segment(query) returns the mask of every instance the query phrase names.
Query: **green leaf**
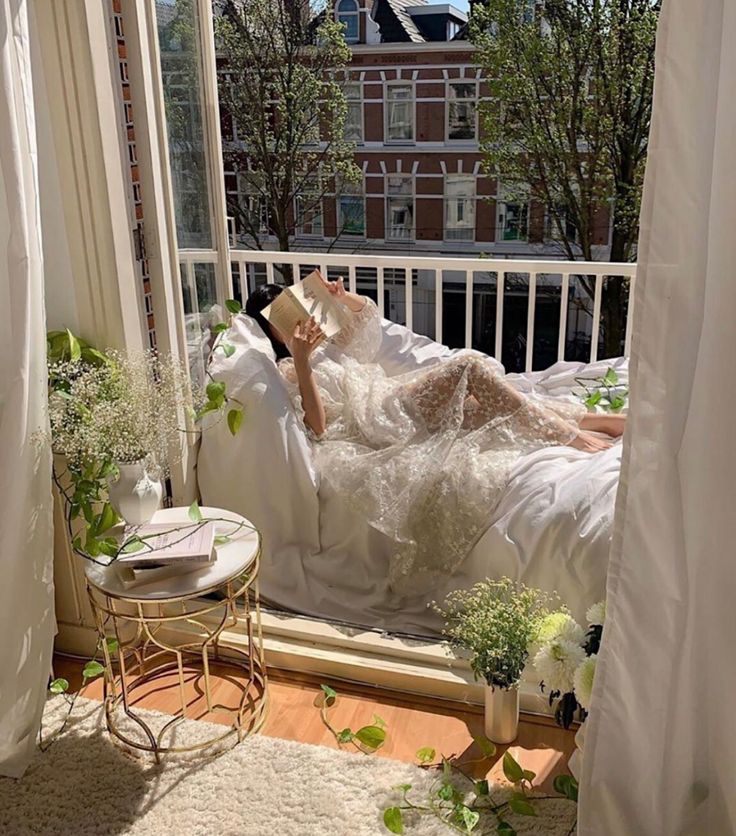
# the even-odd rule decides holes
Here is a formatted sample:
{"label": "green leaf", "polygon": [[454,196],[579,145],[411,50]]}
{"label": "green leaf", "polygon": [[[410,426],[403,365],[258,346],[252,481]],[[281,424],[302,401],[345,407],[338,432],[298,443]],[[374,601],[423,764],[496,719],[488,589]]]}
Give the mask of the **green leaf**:
{"label": "green leaf", "polygon": [[373,723],[374,725],[385,729],[387,724],[379,715],[375,714],[373,716]]}
{"label": "green leaf", "polygon": [[118,519],[117,515],[109,503],[105,503],[101,512],[98,516],[95,522],[95,531],[96,535],[103,534],[111,528],[117,523]]}
{"label": "green leaf", "polygon": [[99,556],[100,552],[100,545],[98,540],[88,532],[85,540],[85,544],[84,549],[91,557],[95,557]]}
{"label": "green leaf", "polygon": [[527,781],[531,783],[534,779],[536,777],[536,773],[530,770],[523,770],[523,776]]}
{"label": "green leaf", "polygon": [[518,836],[515,830],[509,822],[503,820],[498,822],[497,833],[503,836]]}
{"label": "green leaf", "polygon": [[81,347],[78,339],[73,335],[69,329],[66,330],[71,361],[76,361],[81,359]]}
{"label": "green leaf", "polygon": [[508,750],[504,753],[503,762],[503,772],[507,779],[512,783],[517,783],[524,778],[524,773],[522,768]]}
{"label": "green leaf", "polygon": [[218,334],[228,330],[229,325],[228,327],[227,323],[218,323],[210,329],[213,334]]}
{"label": "green leaf", "polygon": [[337,697],[337,693],[334,689],[327,685],[321,684],[320,687],[323,692],[325,696],[325,700],[329,705],[331,700],[333,703]]}
{"label": "green leaf", "polygon": [[195,414],[195,421],[198,421],[207,414],[211,412],[216,412],[223,406],[224,400],[220,402],[216,402],[208,401],[204,406],[199,412]]}
{"label": "green leaf", "polygon": [[404,834],[403,818],[401,809],[397,807],[390,807],[384,811],[383,818],[384,824],[388,831],[394,834]]}
{"label": "green leaf", "polygon": [[118,648],[118,639],[109,637],[106,640],[107,649],[109,653],[113,654],[117,652]]}
{"label": "green leaf", "polygon": [[536,816],[537,814],[535,809],[531,803],[527,799],[522,796],[514,796],[509,801],[509,808],[514,812],[520,815],[531,816]]}
{"label": "green leaf", "polygon": [[69,683],[67,679],[61,678],[56,678],[50,683],[49,687],[49,691],[53,694],[58,694],[65,693],[69,688]]}
{"label": "green leaf", "polygon": [[109,557],[116,557],[118,554],[118,541],[114,538],[106,538],[99,542],[99,548],[101,553]]}
{"label": "green leaf", "polygon": [[233,299],[229,299],[225,301],[225,306],[228,311],[232,314],[239,314],[242,310],[242,306],[237,300]]}
{"label": "green leaf", "polygon": [[620,396],[617,396],[612,399],[610,406],[611,411],[615,412],[619,411],[625,407],[626,401],[624,397]]}
{"label": "green leaf", "polygon": [[217,535],[214,539],[214,545],[224,545],[231,542],[231,538],[226,535]]}
{"label": "green leaf", "polygon": [[451,783],[444,783],[437,792],[438,797],[443,800],[447,801],[451,801],[454,797],[457,791],[456,790]]}
{"label": "green leaf", "polygon": [[225,343],[221,343],[219,347],[221,348],[224,354],[227,358],[231,357],[235,351],[235,347],[231,344]]}
{"label": "green leaf", "polygon": [[402,792],[404,795],[409,792],[412,788],[412,784],[401,784],[396,786],[392,788],[397,791]]}
{"label": "green leaf", "polygon": [[478,746],[484,758],[489,758],[494,756],[497,750],[495,744],[483,735],[474,735],[473,740]]}
{"label": "green leaf", "polygon": [[203,521],[203,517],[197,501],[196,499],[190,506],[188,510],[188,516],[191,521],[196,523],[200,523]]}
{"label": "green leaf", "polygon": [[596,391],[589,396],[584,402],[587,407],[591,408],[597,405],[601,401],[602,395],[600,391]]}
{"label": "green leaf", "polygon": [[339,744],[344,744],[349,743],[353,741],[354,735],[350,728],[345,728],[336,734],[336,738]]}
{"label": "green leaf", "polygon": [[206,395],[211,403],[216,403],[220,405],[224,402],[226,387],[225,383],[221,381],[211,381],[206,388]]}
{"label": "green leaf", "polygon": [[365,746],[371,749],[378,749],[384,744],[386,737],[386,730],[376,725],[369,725],[361,728],[355,732],[354,737]]}
{"label": "green leaf", "polygon": [[416,753],[416,758],[420,764],[425,764],[430,763],[434,761],[436,756],[436,749],[429,747],[421,747]]}
{"label": "green leaf", "polygon": [[94,678],[100,675],[104,672],[104,666],[96,661],[93,660],[86,663],[82,672],[84,680]]}
{"label": "green leaf", "polygon": [[459,822],[466,830],[466,832],[472,832],[478,824],[480,820],[480,814],[465,805],[459,805],[456,809],[456,817]]}
{"label": "green leaf", "polygon": [[145,545],[141,538],[135,535],[133,535],[123,546],[120,550],[120,554],[129,554],[137,552],[143,549]]}
{"label": "green leaf", "polygon": [[242,408],[232,408],[227,415],[227,423],[230,431],[233,436],[237,435],[243,420],[243,412]]}
{"label": "green leaf", "polygon": [[553,784],[554,790],[567,798],[576,802],[578,801],[578,784],[575,778],[569,775],[559,775],[554,778]]}
{"label": "green leaf", "polygon": [[484,779],[475,782],[475,792],[477,796],[488,796],[490,793],[490,788],[488,780]]}
{"label": "green leaf", "polygon": [[602,380],[603,384],[608,386],[612,386],[616,385],[619,381],[619,376],[613,368],[609,367],[605,375]]}

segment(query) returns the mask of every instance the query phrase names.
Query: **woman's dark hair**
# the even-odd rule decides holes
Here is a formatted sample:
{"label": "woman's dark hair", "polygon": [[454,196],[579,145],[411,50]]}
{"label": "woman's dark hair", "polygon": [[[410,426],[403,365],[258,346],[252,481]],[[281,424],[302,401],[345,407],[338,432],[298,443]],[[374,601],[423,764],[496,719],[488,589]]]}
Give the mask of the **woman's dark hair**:
{"label": "woman's dark hair", "polygon": [[277,361],[290,356],[287,347],[273,336],[268,322],[261,312],[266,307],[283,291],[283,287],[275,284],[266,284],[258,287],[248,298],[245,307],[245,313],[256,320],[271,343],[275,353]]}

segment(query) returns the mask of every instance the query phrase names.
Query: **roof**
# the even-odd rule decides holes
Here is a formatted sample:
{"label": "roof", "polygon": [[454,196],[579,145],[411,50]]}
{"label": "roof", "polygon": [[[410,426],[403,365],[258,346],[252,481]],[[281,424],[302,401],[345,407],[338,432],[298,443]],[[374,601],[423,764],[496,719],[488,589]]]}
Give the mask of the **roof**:
{"label": "roof", "polygon": [[426,40],[419,30],[408,11],[409,7],[415,7],[421,5],[426,5],[427,0],[386,0],[411,42],[420,43],[424,43]]}

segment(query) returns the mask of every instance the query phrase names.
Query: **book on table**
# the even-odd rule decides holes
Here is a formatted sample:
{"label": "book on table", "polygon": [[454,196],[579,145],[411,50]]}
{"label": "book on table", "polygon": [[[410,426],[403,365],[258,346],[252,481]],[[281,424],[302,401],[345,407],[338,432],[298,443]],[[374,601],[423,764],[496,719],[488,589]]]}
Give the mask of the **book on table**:
{"label": "book on table", "polygon": [[284,289],[262,312],[263,316],[285,336],[292,336],[297,324],[305,322],[313,316],[324,335],[319,340],[330,339],[339,333],[350,319],[350,314],[344,306],[336,300],[325,286],[319,271],[313,271],[303,280]]}
{"label": "book on table", "polygon": [[214,559],[215,522],[205,522],[182,525],[159,523],[128,527],[125,531],[123,543],[137,537],[141,545],[137,550],[120,554],[116,560],[121,568],[138,571],[171,566],[185,567],[191,570],[200,568]]}

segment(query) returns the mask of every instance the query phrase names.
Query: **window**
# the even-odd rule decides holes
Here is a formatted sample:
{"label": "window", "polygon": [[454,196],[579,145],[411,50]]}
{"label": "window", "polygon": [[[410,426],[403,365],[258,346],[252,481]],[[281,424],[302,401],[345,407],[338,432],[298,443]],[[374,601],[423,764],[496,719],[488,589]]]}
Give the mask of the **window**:
{"label": "window", "polygon": [[413,86],[409,84],[388,84],[386,88],[386,137],[388,142],[411,142],[414,138],[414,113]]}
{"label": "window", "polygon": [[386,228],[386,239],[414,240],[414,205],[413,184],[412,177],[405,175],[391,175],[386,178],[386,203],[387,207]]}
{"label": "window", "polygon": [[348,43],[357,43],[359,40],[359,10],[357,0],[340,0],[337,4],[337,18],[339,23],[343,24],[345,31],[345,38]]}
{"label": "window", "polygon": [[444,236],[446,241],[473,241],[475,237],[475,177],[471,175],[447,175],[445,182],[445,231]]}
{"label": "window", "polygon": [[337,197],[338,225],[338,233],[356,236],[365,236],[365,201],[362,186],[354,186],[350,184],[344,184],[340,193]]}
{"label": "window", "polygon": [[363,143],[363,115],[362,86],[360,82],[356,82],[347,84],[344,89],[345,96],[347,101],[347,111],[345,125],[345,139],[352,142]]}
{"label": "window", "polygon": [[498,228],[497,241],[517,241],[524,242],[528,241],[529,211],[529,202],[498,202]]}
{"label": "window", "polygon": [[323,216],[320,184],[315,180],[310,180],[305,186],[302,192],[295,198],[295,222],[297,235],[323,236]]}
{"label": "window", "polygon": [[477,136],[477,84],[473,81],[448,82],[447,97],[447,140],[475,140]]}
{"label": "window", "polygon": [[[578,230],[575,224],[570,218],[564,205],[558,205],[555,207],[548,207],[545,218],[545,241],[559,242],[564,239],[574,244],[579,244],[579,239]],[[563,230],[561,235],[560,228]]]}

